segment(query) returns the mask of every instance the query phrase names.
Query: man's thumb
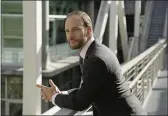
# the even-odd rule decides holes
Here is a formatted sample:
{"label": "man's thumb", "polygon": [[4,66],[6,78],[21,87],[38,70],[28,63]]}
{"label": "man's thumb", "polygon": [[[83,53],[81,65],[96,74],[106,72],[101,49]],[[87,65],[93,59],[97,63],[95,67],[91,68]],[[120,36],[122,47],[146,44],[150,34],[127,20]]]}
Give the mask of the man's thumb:
{"label": "man's thumb", "polygon": [[56,86],[52,80],[50,79],[49,78],[49,83],[51,87],[55,87]]}

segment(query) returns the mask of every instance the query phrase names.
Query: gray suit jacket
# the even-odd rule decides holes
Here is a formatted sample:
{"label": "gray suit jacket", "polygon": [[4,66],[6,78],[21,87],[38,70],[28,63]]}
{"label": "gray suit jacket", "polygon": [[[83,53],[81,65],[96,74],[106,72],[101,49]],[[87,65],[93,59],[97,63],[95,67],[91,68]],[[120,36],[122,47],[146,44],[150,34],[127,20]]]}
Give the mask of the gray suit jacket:
{"label": "gray suit jacket", "polygon": [[55,99],[55,103],[60,107],[62,107],[80,111],[85,109],[92,105],[93,111],[93,115],[96,116],[103,116],[107,115],[111,116],[114,115],[121,116],[142,115],[146,114],[146,113],[143,109],[140,102],[139,101],[131,91],[128,86],[125,79],[122,74],[121,67],[118,61],[118,60],[111,50],[102,44],[99,43],[95,40],[90,46],[87,51],[84,61],[84,65],[82,77],[83,77],[83,82],[80,88],[73,89],[69,91],[69,95],[63,95],[59,94]]}

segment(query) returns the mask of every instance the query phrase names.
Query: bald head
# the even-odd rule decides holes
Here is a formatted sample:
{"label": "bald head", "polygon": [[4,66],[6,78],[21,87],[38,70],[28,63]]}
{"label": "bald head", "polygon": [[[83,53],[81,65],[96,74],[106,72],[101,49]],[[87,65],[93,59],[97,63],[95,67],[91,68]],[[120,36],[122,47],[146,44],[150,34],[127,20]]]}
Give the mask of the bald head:
{"label": "bald head", "polygon": [[66,19],[67,19],[72,16],[79,16],[83,21],[85,27],[89,27],[89,25],[92,29],[92,22],[90,17],[89,16],[89,15],[82,11],[78,10],[77,11],[73,11],[68,14]]}

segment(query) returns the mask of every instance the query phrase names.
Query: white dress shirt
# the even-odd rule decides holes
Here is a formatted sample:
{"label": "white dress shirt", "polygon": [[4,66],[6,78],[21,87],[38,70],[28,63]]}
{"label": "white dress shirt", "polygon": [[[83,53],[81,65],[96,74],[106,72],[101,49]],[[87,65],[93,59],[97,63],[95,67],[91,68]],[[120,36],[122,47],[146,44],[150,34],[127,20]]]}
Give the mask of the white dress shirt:
{"label": "white dress shirt", "polygon": [[[83,59],[84,61],[86,53],[89,47],[94,40],[93,36],[84,46],[80,52],[80,55]],[[57,105],[55,103],[55,99],[58,94],[59,94],[61,93],[55,93],[52,97],[52,101],[53,105]],[[68,95],[68,92],[66,91],[62,91],[61,94],[67,95]],[[81,80],[81,82],[82,82],[82,81]]]}
{"label": "white dress shirt", "polygon": [[80,56],[84,59],[87,51],[89,47],[94,40],[93,36],[84,46],[80,52]]}

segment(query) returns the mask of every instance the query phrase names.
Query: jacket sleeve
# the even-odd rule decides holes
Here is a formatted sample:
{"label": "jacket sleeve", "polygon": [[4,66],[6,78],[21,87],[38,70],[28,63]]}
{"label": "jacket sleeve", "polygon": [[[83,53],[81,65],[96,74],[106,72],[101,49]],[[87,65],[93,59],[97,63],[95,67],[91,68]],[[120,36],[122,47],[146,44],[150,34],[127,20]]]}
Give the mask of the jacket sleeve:
{"label": "jacket sleeve", "polygon": [[67,91],[69,95],[70,94],[76,92],[76,91],[79,86],[81,81],[81,77],[80,76],[76,76],[78,77],[72,79],[71,81],[64,85],[64,86],[58,88],[62,91]]}
{"label": "jacket sleeve", "polygon": [[98,97],[98,93],[101,93],[103,87],[105,82],[105,75],[107,75],[107,69],[105,64],[101,59],[97,58],[94,58],[90,59],[86,65],[85,64],[83,75],[83,82],[81,86],[81,88],[77,89],[75,93],[74,94],[64,95],[59,94],[55,99],[55,104],[59,106],[60,107],[68,108],[71,109],[81,111],[89,107],[92,102],[97,95]]}

